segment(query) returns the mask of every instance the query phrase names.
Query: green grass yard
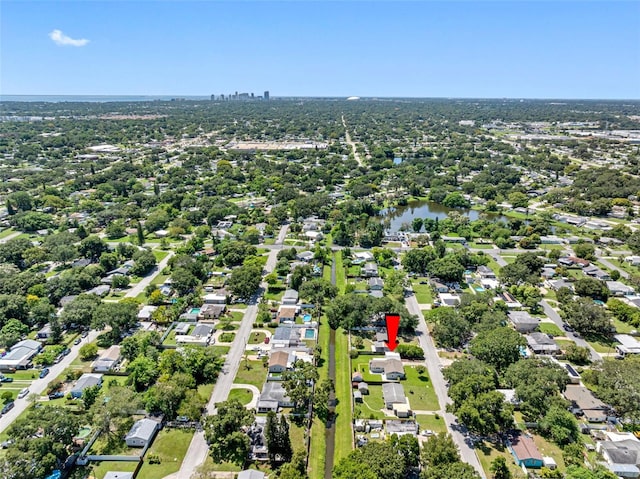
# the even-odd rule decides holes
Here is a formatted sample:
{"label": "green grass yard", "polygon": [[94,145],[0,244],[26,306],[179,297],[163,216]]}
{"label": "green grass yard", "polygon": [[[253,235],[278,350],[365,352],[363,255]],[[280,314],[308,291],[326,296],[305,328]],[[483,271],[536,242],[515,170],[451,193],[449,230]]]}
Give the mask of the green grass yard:
{"label": "green grass yard", "polygon": [[553,323],[545,322],[541,322],[538,327],[539,331],[545,334],[550,334],[555,337],[556,336],[564,336],[564,332],[560,330],[558,326]]}
{"label": "green grass yard", "polygon": [[234,382],[237,384],[251,384],[261,389],[265,381],[268,371],[261,361],[255,361],[247,360],[249,361],[242,360],[241,362]]}
{"label": "green grass yard", "polygon": [[162,479],[166,476],[179,470],[188,448],[194,433],[192,430],[172,429],[163,429],[157,435],[152,445],[147,453],[147,457],[151,454],[157,455],[160,459],[160,464],[150,464],[146,460],[137,475],[137,479]]}
{"label": "green grass yard", "polygon": [[335,382],[336,396],[338,403],[336,407],[336,411],[337,417],[335,425],[335,439],[334,464],[336,464],[352,450],[353,444],[353,437],[351,423],[351,376],[350,369],[341,365],[349,364],[349,342],[348,335],[341,329],[337,329],[335,336],[335,346],[336,378]]}
{"label": "green grass yard", "polygon": [[238,400],[241,404],[245,406],[250,403],[253,398],[253,394],[250,390],[242,388],[244,389],[232,389],[229,391],[228,400]]}

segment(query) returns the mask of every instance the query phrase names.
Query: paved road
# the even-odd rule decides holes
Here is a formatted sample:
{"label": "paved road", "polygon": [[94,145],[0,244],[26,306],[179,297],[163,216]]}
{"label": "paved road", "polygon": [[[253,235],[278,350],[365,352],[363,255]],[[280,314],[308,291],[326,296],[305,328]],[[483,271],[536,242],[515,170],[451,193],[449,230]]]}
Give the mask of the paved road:
{"label": "paved road", "polygon": [[417,335],[419,342],[425,353],[425,359],[431,382],[438,397],[440,408],[439,414],[444,418],[448,430],[459,449],[462,460],[475,468],[483,479],[485,475],[474,449],[465,437],[461,431],[461,427],[457,424],[457,420],[454,415],[446,412],[446,405],[451,402],[441,370],[439,357],[430,335],[429,335],[426,323],[414,294],[406,298],[406,304],[407,308],[410,313],[418,316],[419,320],[417,331]]}
{"label": "paved road", "polygon": [[145,289],[153,280],[157,275],[161,274],[162,270],[166,267],[170,259],[174,255],[174,251],[170,251],[168,255],[159,262],[151,273],[141,279],[141,281],[132,287],[129,292],[126,293],[125,297],[135,297],[142,293]]}
{"label": "paved road", "polygon": [[600,261],[603,265],[612,270],[617,270],[622,278],[628,279],[630,276],[627,272],[612,263],[608,260],[602,257],[598,257],[598,261]]}
{"label": "paved road", "polygon": [[345,138],[346,142],[351,148],[355,158],[359,166],[362,166],[362,162],[359,154],[357,151],[356,144],[352,140],[348,130],[347,127],[345,120],[344,115],[342,115],[342,122],[345,129]]}
{"label": "paved road", "polygon": [[50,372],[45,378],[39,379],[35,379],[29,386],[30,393],[24,398],[15,400],[15,407],[0,418],[0,434],[29,406],[29,396],[34,393],[40,396],[45,392],[49,383],[66,369],[75,360],[79,353],[81,346],[96,339],[96,338],[102,331],[90,331],[87,337],[82,340],[78,345],[70,346],[71,352],[63,358],[60,362],[49,367]]}
{"label": "paved road", "polygon": [[[258,291],[250,300],[239,329],[236,332],[235,337],[228,354],[222,372],[219,376],[207,405],[207,414],[212,415],[216,413],[215,404],[227,400],[230,391],[244,354],[258,311],[258,303],[268,285],[263,281]],[[190,479],[201,464],[205,462],[208,452],[208,447],[203,432],[197,431],[194,436],[179,471],[169,477],[173,479]],[[272,249],[269,254],[264,273],[268,274],[274,270],[277,260],[277,249]],[[282,245],[288,229],[288,225],[281,228],[275,243]]]}
{"label": "paved road", "polygon": [[[573,341],[579,346],[588,348],[590,352],[592,361],[598,361],[602,359],[602,358],[584,339],[577,337],[574,333],[566,331],[564,333],[565,336]],[[543,299],[540,303],[542,306],[545,313],[560,329],[564,331],[563,325],[563,321],[559,314],[553,309],[547,301]]]}

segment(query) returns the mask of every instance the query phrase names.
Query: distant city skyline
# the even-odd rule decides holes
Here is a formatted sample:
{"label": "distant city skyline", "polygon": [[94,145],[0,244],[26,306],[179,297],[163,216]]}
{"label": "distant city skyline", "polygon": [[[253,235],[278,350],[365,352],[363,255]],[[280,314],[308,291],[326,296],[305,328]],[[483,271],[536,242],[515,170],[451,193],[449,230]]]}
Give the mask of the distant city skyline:
{"label": "distant city skyline", "polygon": [[31,2],[4,0],[0,20],[0,95],[210,96],[237,92],[271,92],[271,97],[358,97],[584,99],[640,99],[640,1],[499,1],[495,2],[381,1],[269,2],[178,1],[102,2],[51,1]]}

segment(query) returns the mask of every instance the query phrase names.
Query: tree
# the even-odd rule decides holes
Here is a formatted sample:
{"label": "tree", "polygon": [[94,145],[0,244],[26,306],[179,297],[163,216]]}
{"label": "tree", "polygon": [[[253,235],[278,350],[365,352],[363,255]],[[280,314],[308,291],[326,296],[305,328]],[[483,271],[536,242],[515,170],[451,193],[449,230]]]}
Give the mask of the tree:
{"label": "tree", "polygon": [[529,198],[526,194],[519,192],[513,192],[508,195],[508,199],[511,204],[513,208],[527,208],[529,203]]}
{"label": "tree", "polygon": [[511,479],[512,475],[509,469],[506,461],[504,456],[498,456],[493,460],[491,464],[490,469],[493,475],[493,479]]}
{"label": "tree", "polygon": [[603,301],[607,300],[609,296],[609,291],[604,282],[590,277],[584,277],[574,282],[574,290],[577,295]]}
{"label": "tree", "polygon": [[573,250],[576,256],[579,258],[590,260],[595,260],[595,245],[588,243],[579,243],[574,245],[573,246]]}
{"label": "tree", "polygon": [[198,279],[189,269],[182,267],[178,267],[173,270],[171,274],[172,284],[172,288],[176,291],[178,295],[183,296],[187,294],[193,290],[199,283]]}
{"label": "tree", "polygon": [[620,417],[628,418],[640,422],[640,403],[637,399],[640,395],[640,355],[629,355],[622,360],[606,359],[592,368],[593,373],[587,377],[592,384],[597,387],[597,396],[602,400],[612,406]]}
{"label": "tree", "polygon": [[567,322],[574,328],[582,334],[609,335],[611,331],[611,322],[608,311],[596,304],[590,298],[578,298],[580,299],[565,302],[561,305],[563,314]]}
{"label": "tree", "polygon": [[86,361],[90,360],[96,357],[98,350],[98,346],[94,343],[87,343],[82,346],[79,351],[79,355],[81,360]]}
{"label": "tree", "polygon": [[111,221],[105,229],[106,236],[110,239],[116,239],[124,237],[126,232],[125,226],[122,221]]}
{"label": "tree", "polygon": [[0,331],[0,345],[6,348],[11,348],[16,343],[21,340],[23,336],[29,332],[29,328],[27,325],[16,319],[9,319],[4,325]]}
{"label": "tree", "polygon": [[325,379],[317,385],[314,392],[313,401],[313,408],[315,413],[321,421],[326,422],[329,418],[330,411],[329,406],[330,395],[336,390],[333,382],[331,379]]}
{"label": "tree", "polygon": [[355,450],[341,460],[334,468],[332,477],[338,479],[348,479],[359,478],[372,479],[376,478],[395,479],[404,479],[404,459],[392,445],[390,441],[385,442],[371,442],[362,447]]}
{"label": "tree", "polygon": [[438,346],[445,348],[459,348],[470,338],[471,332],[471,327],[468,321],[459,315],[455,309],[451,308],[438,308],[429,312],[429,319],[437,317],[437,321],[433,328],[432,335]]}
{"label": "tree", "polygon": [[65,306],[60,315],[60,321],[63,326],[67,328],[75,327],[88,326],[90,325],[95,311],[101,303],[100,298],[94,295],[86,294],[82,294]]}
{"label": "tree", "polygon": [[128,364],[126,370],[128,374],[127,381],[128,384],[133,385],[134,389],[139,392],[144,390],[150,386],[158,377],[158,371],[156,362],[152,359],[145,356],[141,355]]}
{"label": "tree", "polygon": [[504,371],[509,365],[518,361],[521,357],[521,348],[526,346],[526,342],[520,334],[511,328],[505,327],[500,327],[493,330],[484,331],[478,334],[471,342],[470,351],[477,358],[496,368],[499,371]]}
{"label": "tree", "polygon": [[428,265],[429,272],[434,276],[446,282],[462,282],[464,271],[464,266],[462,266],[454,255],[449,255],[430,262]]}
{"label": "tree", "polygon": [[130,283],[130,280],[128,276],[123,275],[119,274],[115,274],[112,279],[112,282],[111,286],[115,289],[124,289],[128,287]]}
{"label": "tree", "polygon": [[428,264],[436,258],[435,254],[432,248],[423,248],[421,249],[412,249],[406,252],[402,259],[402,264],[405,270],[412,273],[416,273],[424,276],[427,272]]}
{"label": "tree", "polygon": [[311,363],[300,360],[296,360],[293,365],[292,369],[285,371],[282,375],[282,383],[283,387],[286,391],[288,396],[294,404],[294,409],[302,412],[307,405],[312,396],[312,386],[314,382],[318,380],[318,375],[317,368]]}
{"label": "tree", "polygon": [[92,326],[96,329],[102,329],[106,325],[111,327],[110,335],[114,340],[119,342],[123,333],[134,326],[137,322],[138,305],[134,302],[126,302],[113,303],[109,302],[101,303],[94,311],[92,319]]}
{"label": "tree", "polygon": [[483,392],[469,397],[461,402],[460,407],[453,409],[461,422],[472,432],[481,435],[492,435],[508,429],[513,426],[513,407],[505,402],[504,397],[500,392],[495,391]]}
{"label": "tree", "polygon": [[299,294],[301,298],[309,300],[309,302],[321,308],[327,299],[332,299],[336,297],[338,292],[337,287],[333,285],[327,280],[320,278],[316,278],[303,282],[299,289]]}
{"label": "tree", "polygon": [[260,285],[262,274],[262,270],[260,266],[252,264],[248,264],[235,268],[232,272],[227,284],[232,293],[239,298],[250,298],[256,291]]}
{"label": "tree", "polygon": [[543,435],[552,439],[558,445],[563,446],[578,441],[580,431],[576,420],[572,413],[561,407],[557,406],[552,406],[546,413],[544,417],[538,424]]}
{"label": "tree", "polygon": [[440,433],[430,437],[423,445],[421,456],[422,463],[427,467],[435,467],[448,465],[460,461],[458,449],[451,436],[445,433]]}
{"label": "tree", "polygon": [[247,427],[254,423],[255,417],[253,412],[248,410],[237,400],[230,400],[217,404],[217,414],[205,418],[203,426],[206,439],[209,445],[210,453],[214,461],[218,463],[226,461],[241,465],[246,461],[250,447],[249,437],[242,431],[242,427]]}
{"label": "tree", "polygon": [[83,406],[85,410],[88,410],[96,401],[100,393],[101,385],[96,385],[84,389],[82,392],[82,396]]}
{"label": "tree", "polygon": [[207,403],[207,399],[200,395],[196,389],[188,389],[185,393],[184,397],[177,411],[177,415],[186,417],[192,421],[196,421],[200,420],[203,411]]}
{"label": "tree", "polygon": [[133,254],[132,259],[134,261],[134,265],[131,269],[131,274],[139,276],[145,276],[151,272],[155,267],[157,263],[156,259],[152,251],[146,249],[142,249],[137,251]]}
{"label": "tree", "polygon": [[577,346],[574,342],[573,344],[568,345],[565,351],[565,358],[569,361],[577,365],[588,365],[591,361],[591,356],[590,351],[587,347],[583,347]]}
{"label": "tree", "polygon": [[289,433],[289,425],[284,415],[281,415],[279,420],[274,412],[269,412],[267,416],[267,421],[265,427],[265,436],[267,443],[267,447],[269,455],[269,462],[272,467],[280,464],[289,462],[293,454],[293,450]]}
{"label": "tree", "polygon": [[423,219],[418,217],[415,217],[412,221],[412,228],[415,233],[419,233],[421,230],[423,226]]}
{"label": "tree", "polygon": [[299,450],[294,453],[291,462],[285,464],[280,468],[278,478],[281,479],[308,479],[306,468],[306,455],[304,450]]}
{"label": "tree", "polygon": [[141,224],[139,220],[136,225],[136,233],[137,237],[138,245],[142,246],[145,242],[145,237],[143,229]]}
{"label": "tree", "polygon": [[468,464],[461,462],[456,462],[440,466],[430,467],[422,471],[420,478],[423,479],[480,479],[480,476],[474,468]]}

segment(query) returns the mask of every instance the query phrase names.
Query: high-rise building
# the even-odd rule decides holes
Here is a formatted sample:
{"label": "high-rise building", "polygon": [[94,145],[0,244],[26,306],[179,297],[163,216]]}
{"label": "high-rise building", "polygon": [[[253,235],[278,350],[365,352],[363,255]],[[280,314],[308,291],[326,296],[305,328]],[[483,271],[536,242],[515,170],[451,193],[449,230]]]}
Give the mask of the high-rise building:
{"label": "high-rise building", "polygon": [[269,100],[269,91],[265,91],[263,96],[264,100]]}

